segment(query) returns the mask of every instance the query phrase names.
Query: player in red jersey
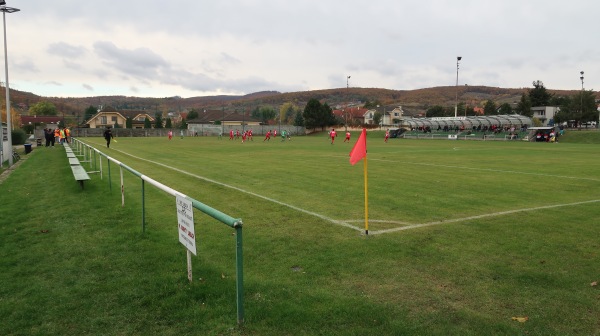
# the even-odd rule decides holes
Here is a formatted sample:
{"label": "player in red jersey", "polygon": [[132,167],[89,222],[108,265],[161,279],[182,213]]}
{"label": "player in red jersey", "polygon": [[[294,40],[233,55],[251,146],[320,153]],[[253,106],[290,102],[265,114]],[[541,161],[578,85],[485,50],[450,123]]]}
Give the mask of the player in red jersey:
{"label": "player in red jersey", "polygon": [[344,142],[350,142],[351,133],[348,131],[347,130],[346,135]]}
{"label": "player in red jersey", "polygon": [[271,133],[271,132],[269,129],[266,134],[265,139],[264,138],[263,143],[266,139],[266,141],[270,141]]}
{"label": "player in red jersey", "polygon": [[389,128],[387,131],[386,129],[384,142],[388,143],[386,142],[388,142],[389,134]]}
{"label": "player in red jersey", "polygon": [[330,133],[331,140],[331,144],[334,144],[334,141],[337,135],[336,131],[333,128]]}
{"label": "player in red jersey", "polygon": [[232,128],[229,133],[230,135],[230,136],[229,140],[233,140],[234,138],[234,132]]}

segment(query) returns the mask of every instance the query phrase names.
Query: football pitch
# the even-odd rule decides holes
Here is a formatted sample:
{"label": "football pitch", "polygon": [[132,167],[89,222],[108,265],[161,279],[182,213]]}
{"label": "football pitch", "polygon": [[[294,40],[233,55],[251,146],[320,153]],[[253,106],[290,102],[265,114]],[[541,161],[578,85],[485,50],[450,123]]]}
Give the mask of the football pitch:
{"label": "football pitch", "polygon": [[[597,147],[593,146],[579,146],[543,143],[463,141],[422,141],[391,139],[386,144],[376,131],[368,140],[368,164],[367,168],[369,225],[371,236],[439,224],[468,222],[472,220],[540,212],[600,202]],[[264,143],[260,137],[248,142],[207,137],[174,138],[171,142],[161,138],[122,138],[105,153],[122,161],[144,173],[216,208],[221,207],[206,188],[220,187],[230,198],[225,204],[247,196],[266,206],[276,206],[289,213],[297,212],[314,218],[312,225],[339,225],[357,233],[364,231],[365,215],[363,161],[351,167],[348,156],[356,138],[350,143],[343,143],[341,137],[332,146],[328,139],[316,136],[296,138],[283,142],[278,138]],[[102,151],[102,142],[92,138],[89,143]]]}
{"label": "football pitch", "polygon": [[[216,137],[118,138],[108,150],[102,137],[79,139],[149,177],[244,222],[244,254],[245,324],[238,328],[235,323],[235,249],[232,229],[196,212],[195,220],[198,254],[194,259],[194,282],[187,284],[184,249],[178,241],[175,199],[160,190],[146,186],[146,233],[140,232],[140,179],[124,171],[125,208],[121,208],[118,167],[111,163],[111,180],[107,173],[106,159],[102,159],[103,177],[95,173],[82,191],[70,173],[64,152],[39,149],[1,187],[14,189],[15,178],[31,184],[36,181],[25,173],[42,159],[62,167],[54,178],[64,186],[66,209],[74,220],[49,229],[56,236],[66,236],[48,247],[36,239],[33,251],[13,253],[7,250],[23,225],[5,225],[4,266],[18,282],[30,284],[18,290],[12,285],[0,290],[0,312],[10,312],[14,301],[30,307],[26,313],[45,308],[56,295],[60,300],[49,310],[45,329],[13,312],[0,324],[2,333],[17,334],[7,323],[22,325],[23,334],[39,333],[136,334],[279,335],[592,335],[600,333],[599,279],[600,152],[597,145],[481,141],[383,139],[383,132],[375,131],[367,137],[368,209],[369,236],[365,235],[364,163],[349,164],[349,153],[359,133],[353,133],[350,144],[340,137],[331,145],[325,134],[264,141],[260,136],[244,143]],[[23,259],[46,265],[40,277],[60,279],[85,295],[75,295],[69,285],[34,300],[31,295],[48,285],[36,277],[30,282],[24,270],[11,271]],[[47,259],[76,245],[83,275]],[[79,318],[67,317],[74,307],[80,307]],[[35,220],[22,215],[21,221],[33,221],[30,226],[37,228]],[[90,212],[83,219],[76,214]]]}

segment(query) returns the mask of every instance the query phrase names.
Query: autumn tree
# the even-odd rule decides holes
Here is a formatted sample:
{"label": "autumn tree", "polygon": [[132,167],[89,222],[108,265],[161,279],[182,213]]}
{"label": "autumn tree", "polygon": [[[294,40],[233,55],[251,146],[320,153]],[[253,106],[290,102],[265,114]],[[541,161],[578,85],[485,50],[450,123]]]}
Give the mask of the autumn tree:
{"label": "autumn tree", "polygon": [[426,111],[426,117],[444,117],[445,115],[445,108],[439,105],[436,105],[431,107]]}
{"label": "autumn tree", "polygon": [[252,112],[252,116],[255,118],[260,119],[264,124],[268,123],[269,120],[273,120],[278,114],[276,110],[271,106],[260,106],[262,107],[256,109]]}
{"label": "autumn tree", "polygon": [[379,100],[377,100],[371,101],[367,100],[364,105],[363,107],[366,109],[375,109],[380,106],[382,106],[384,105],[380,103]]}
{"label": "autumn tree", "polygon": [[524,93],[523,93],[519,102],[517,105],[516,110],[519,114],[524,116],[531,117],[533,116],[533,112],[531,110],[532,104],[530,99],[529,96]]}
{"label": "autumn tree", "polygon": [[532,83],[534,88],[528,90],[528,94],[532,107],[541,106],[548,106],[552,96],[547,90],[544,86],[543,82],[537,80]]}
{"label": "autumn tree", "polygon": [[97,110],[94,106],[90,105],[89,107],[85,109],[84,114],[84,121],[87,121],[91,119],[98,111]]}
{"label": "autumn tree", "polygon": [[306,128],[315,128],[320,127],[323,129],[328,126],[335,122],[335,117],[333,116],[332,109],[326,104],[322,105],[317,99],[311,98],[308,102],[304,109],[302,117],[304,118]]}
{"label": "autumn tree", "polygon": [[58,113],[58,111],[55,105],[49,102],[45,101],[41,101],[30,107],[29,112],[30,115],[56,116]]}
{"label": "autumn tree", "polygon": [[504,115],[508,115],[513,113],[511,105],[508,103],[504,103],[500,105],[498,109],[499,114]]}
{"label": "autumn tree", "polygon": [[294,121],[294,126],[304,126],[304,120],[300,111],[297,111],[296,114]]}
{"label": "autumn tree", "polygon": [[163,128],[163,119],[161,113],[156,113],[155,116],[155,128],[159,129],[162,128]]}
{"label": "autumn tree", "polygon": [[491,101],[493,100],[489,100],[485,103],[484,108],[484,114],[487,115],[494,115],[498,114],[495,102]]}
{"label": "autumn tree", "polygon": [[382,118],[383,115],[382,114],[380,111],[376,111],[373,115],[373,123],[376,125],[380,125]]}
{"label": "autumn tree", "polygon": [[293,123],[298,112],[301,112],[301,109],[293,103],[291,102],[287,102],[283,104],[282,104],[280,108],[280,115],[282,119],[280,120],[284,120],[286,124],[290,124]]}
{"label": "autumn tree", "polygon": [[192,109],[188,112],[186,120],[190,120],[197,119],[199,116],[199,112],[194,109]]}
{"label": "autumn tree", "polygon": [[593,91],[579,91],[576,95],[565,97],[563,97],[559,112],[554,116],[554,121],[558,123],[573,121],[578,125],[592,121],[598,121],[598,114]]}

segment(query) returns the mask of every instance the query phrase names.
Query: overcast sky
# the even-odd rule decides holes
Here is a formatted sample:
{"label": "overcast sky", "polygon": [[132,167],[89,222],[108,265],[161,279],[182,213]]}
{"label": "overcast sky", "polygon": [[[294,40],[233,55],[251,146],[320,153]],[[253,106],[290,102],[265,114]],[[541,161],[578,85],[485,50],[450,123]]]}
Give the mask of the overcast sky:
{"label": "overcast sky", "polygon": [[73,97],[112,95],[148,97],[182,96],[187,97],[221,94],[244,94],[267,90],[285,92],[350,87],[381,88],[404,90],[456,85],[457,55],[462,57],[458,74],[458,84],[494,86],[506,88],[532,87],[532,81],[541,80],[547,89],[581,89],[580,71],[585,71],[584,88],[596,90],[600,88],[600,49],[599,28],[600,1],[588,0],[557,1],[553,0],[328,0],[175,0],[165,1],[143,0],[101,1],[64,0],[7,0],[7,6],[19,8],[19,12],[6,14],[10,87],[44,96]]}

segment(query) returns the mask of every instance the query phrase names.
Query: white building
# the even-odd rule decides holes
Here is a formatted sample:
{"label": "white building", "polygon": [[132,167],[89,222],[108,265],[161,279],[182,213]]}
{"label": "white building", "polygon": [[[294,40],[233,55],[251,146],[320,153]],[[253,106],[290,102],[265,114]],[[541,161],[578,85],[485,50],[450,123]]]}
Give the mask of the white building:
{"label": "white building", "polygon": [[533,114],[532,118],[537,118],[542,122],[542,126],[548,126],[554,123],[554,117],[560,110],[560,108],[555,106],[540,106],[536,107],[532,107],[531,110]]}

